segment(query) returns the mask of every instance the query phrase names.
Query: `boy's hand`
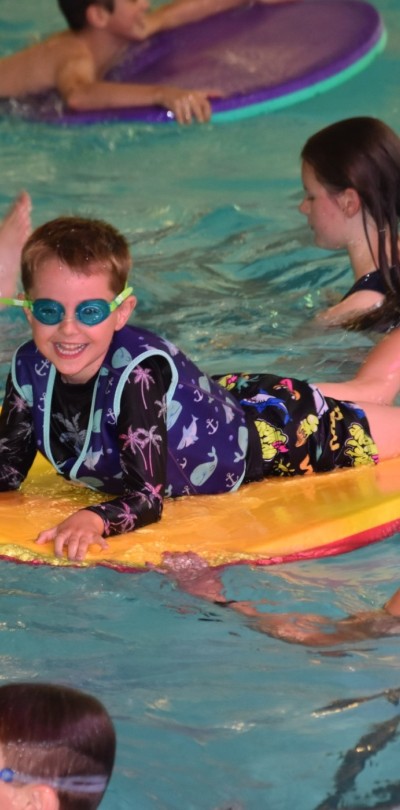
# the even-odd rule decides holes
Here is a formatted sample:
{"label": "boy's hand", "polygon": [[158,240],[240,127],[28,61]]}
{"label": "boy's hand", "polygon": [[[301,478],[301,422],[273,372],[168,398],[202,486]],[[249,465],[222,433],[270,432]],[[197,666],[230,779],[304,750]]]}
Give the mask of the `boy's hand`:
{"label": "boy's hand", "polygon": [[189,91],[169,86],[159,86],[160,93],[159,104],[169,110],[173,112],[177,122],[182,125],[190,125],[194,119],[200,123],[205,123],[211,118],[211,106],[208,96],[219,97],[222,95],[216,91],[198,90]]}
{"label": "boy's hand", "polygon": [[40,545],[54,540],[54,552],[56,556],[62,557],[65,549],[69,560],[82,561],[85,557],[88,550],[91,545],[99,545],[103,550],[108,548],[108,543],[102,536],[104,529],[104,524],[101,518],[95,513],[88,510],[80,510],[53,528],[44,531],[39,534],[36,541]]}

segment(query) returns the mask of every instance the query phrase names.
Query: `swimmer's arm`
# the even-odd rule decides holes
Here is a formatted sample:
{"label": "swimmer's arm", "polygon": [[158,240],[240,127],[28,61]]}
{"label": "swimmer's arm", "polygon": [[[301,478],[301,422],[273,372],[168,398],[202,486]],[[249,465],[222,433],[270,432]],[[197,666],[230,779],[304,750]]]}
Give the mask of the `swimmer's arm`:
{"label": "swimmer's arm", "polygon": [[252,629],[283,641],[289,643],[312,647],[329,647],[344,643],[352,643],[372,638],[378,638],[393,633],[400,634],[400,623],[390,620],[386,614],[390,613],[394,617],[400,616],[400,591],[381,609],[365,611],[336,620],[317,614],[304,614],[295,612],[278,614],[261,612],[250,602],[226,602],[226,606],[248,617],[248,624]]}
{"label": "swimmer's arm", "polygon": [[378,292],[365,290],[357,292],[340,302],[320,312],[316,315],[315,319],[319,325],[330,327],[348,323],[354,318],[370,310],[380,306],[383,302],[384,296]]}
{"label": "swimmer's arm", "polygon": [[383,338],[380,342],[370,353],[354,378],[346,382],[330,383],[316,383],[323,394],[337,399],[358,402],[384,404],[391,405],[400,389],[400,329],[395,329]]}
{"label": "swimmer's arm", "polygon": [[395,630],[398,635],[400,631],[400,626],[398,622],[393,622],[384,614],[388,612],[382,609],[374,611],[365,611],[336,621],[320,615],[291,613],[287,614],[268,614],[260,615],[249,622],[249,626],[258,631],[288,643],[299,644],[312,647],[329,647],[344,643],[353,643],[372,638],[382,637]]}
{"label": "swimmer's arm", "polygon": [[208,121],[211,114],[211,108],[209,97],[221,95],[212,88],[192,90],[180,88],[168,85],[142,85],[131,83],[110,82],[96,78],[93,66],[90,59],[80,58],[69,62],[58,72],[56,86],[66,105],[71,109],[77,111],[110,108],[121,108],[156,105],[172,111],[179,124],[190,124],[193,118],[201,123]]}
{"label": "swimmer's arm", "polygon": [[[287,643],[313,647],[329,647],[339,644],[359,641],[369,638],[384,635],[387,628],[387,623],[382,625],[381,620],[384,610],[365,612],[336,621],[318,614],[286,613],[269,613],[260,611],[254,603],[247,601],[225,600],[223,595],[218,595],[213,604],[229,608],[234,611],[245,616],[248,620],[248,626],[258,632],[263,633]],[[202,593],[200,588],[193,589],[193,585],[185,588],[196,595],[204,596],[205,590],[207,599],[212,592],[208,586]]]}
{"label": "swimmer's arm", "polygon": [[0,416],[0,491],[4,492],[18,489],[21,484],[25,479],[33,463],[36,453],[36,448],[31,410],[21,397],[13,385],[10,374],[7,379],[5,396]]}
{"label": "swimmer's arm", "polygon": [[393,624],[388,625],[388,619],[384,620],[385,612],[395,617],[400,615],[400,588],[381,610],[365,611],[337,620],[317,614],[287,613],[272,613],[261,611],[257,603],[246,600],[230,600],[226,599],[220,573],[217,569],[210,567],[196,552],[178,553],[165,553],[163,560],[163,573],[176,583],[180,589],[192,595],[203,599],[220,608],[227,608],[246,617],[250,628],[288,643],[299,644],[312,647],[328,647],[345,642],[352,642],[385,635]]}
{"label": "swimmer's arm", "polygon": [[[250,5],[249,0],[173,0],[173,2],[168,3],[150,12],[144,23],[143,34],[143,38],[160,31],[179,27],[188,23],[196,22],[224,11],[238,7]],[[256,2],[266,5],[271,4],[277,4],[281,2],[287,2],[287,0],[256,0]]]}

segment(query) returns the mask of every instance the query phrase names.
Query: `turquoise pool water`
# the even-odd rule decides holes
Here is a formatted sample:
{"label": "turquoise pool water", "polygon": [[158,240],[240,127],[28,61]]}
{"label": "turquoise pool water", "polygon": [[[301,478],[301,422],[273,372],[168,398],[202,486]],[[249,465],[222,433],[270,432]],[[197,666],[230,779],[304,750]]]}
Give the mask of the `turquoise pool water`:
{"label": "turquoise pool water", "polygon": [[[104,700],[116,722],[119,744],[115,774],[102,807],[108,810],[311,810],[334,808],[399,808],[398,738],[390,739],[389,721],[398,722],[399,708],[382,693],[400,688],[400,665],[397,638],[369,641],[326,652],[288,645],[253,631],[240,616],[208,605],[181,592],[160,574],[122,575],[103,570],[39,569],[0,563],[0,678],[5,681],[23,678],[59,680],[91,691]],[[275,114],[233,124],[181,130],[120,124],[72,130],[27,123],[15,117],[0,118],[0,212],[21,187],[27,187],[33,196],[35,225],[64,212],[106,217],[128,236],[135,257],[134,282],[140,304],[135,319],[176,341],[211,372],[235,366],[257,370],[265,369],[322,379],[352,373],[372,343],[367,336],[316,333],[309,321],[329,295],[346,290],[351,278],[344,257],[316,250],[297,207],[301,195],[298,154],[307,136],[330,121],[356,114],[376,114],[400,132],[398,69],[400,13],[396,0],[379,0],[389,33],[388,49],[364,73],[334,91]],[[398,537],[341,558],[262,569],[241,566],[224,571],[227,598],[267,599],[270,611],[305,610],[336,617],[381,604],[397,586]],[[39,0],[31,6],[1,0],[0,52],[4,53],[62,25],[54,0]],[[0,386],[2,390],[13,346],[27,333],[23,320],[3,312],[0,340]],[[342,711],[318,711],[337,700],[348,701],[362,697],[374,698]],[[370,755],[362,767],[353,767],[349,752],[370,745]]]}

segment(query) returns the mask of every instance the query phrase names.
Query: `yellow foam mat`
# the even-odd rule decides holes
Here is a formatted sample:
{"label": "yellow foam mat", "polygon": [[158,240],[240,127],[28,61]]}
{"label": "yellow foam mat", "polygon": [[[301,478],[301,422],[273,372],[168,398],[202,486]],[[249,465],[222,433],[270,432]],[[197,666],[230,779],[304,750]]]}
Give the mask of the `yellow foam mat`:
{"label": "yellow foam mat", "polygon": [[[346,552],[370,542],[382,539],[400,529],[400,459],[394,459],[375,466],[286,479],[271,479],[243,486],[237,493],[213,496],[189,497],[166,501],[162,521],[137,531],[110,538],[107,553],[94,546],[83,565],[105,565],[124,570],[144,568],[146,564],[161,565],[164,552],[180,552],[195,551],[214,566],[245,561],[266,564]],[[22,562],[61,565],[77,564],[53,557],[51,544],[39,547],[34,541],[40,531],[54,525],[76,510],[102,499],[99,495],[65,481],[55,473],[48,463],[38,456],[29,477],[19,492],[0,493],[0,557]]]}

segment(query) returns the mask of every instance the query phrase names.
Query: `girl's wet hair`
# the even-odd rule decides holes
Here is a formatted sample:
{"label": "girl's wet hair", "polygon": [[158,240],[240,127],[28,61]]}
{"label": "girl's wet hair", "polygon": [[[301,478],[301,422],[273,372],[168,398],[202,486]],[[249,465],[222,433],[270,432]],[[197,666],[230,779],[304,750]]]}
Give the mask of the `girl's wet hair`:
{"label": "girl's wet hair", "polygon": [[[367,215],[374,221],[378,234],[378,263],[385,289],[385,301],[383,305],[355,319],[349,326],[356,328],[365,328],[398,322],[400,318],[400,267],[398,226],[400,213],[400,140],[396,133],[381,120],[370,117],[356,117],[337,122],[319,131],[308,139],[301,153],[302,160],[312,167],[319,182],[332,194],[338,194],[348,188],[354,189],[361,200],[365,234],[368,242]],[[389,232],[389,251],[385,240]]]}
{"label": "girl's wet hair", "polygon": [[28,295],[34,284],[35,274],[44,263],[55,257],[71,271],[90,276],[101,272],[109,277],[110,290],[117,295],[124,289],[132,263],[128,244],[124,237],[112,226],[100,220],[72,217],[61,217],[46,223],[35,230],[25,244],[21,259],[21,275],[24,289]]}
{"label": "girl's wet hair", "polygon": [[87,20],[86,13],[89,6],[94,5],[98,5],[104,8],[110,12],[113,12],[114,8],[114,0],[58,0],[58,4],[61,11],[68,23],[69,27],[73,30],[83,30],[87,25]]}
{"label": "girl's wet hair", "polygon": [[62,789],[57,791],[60,810],[94,810],[98,807],[113,769],[116,745],[115,732],[112,722],[102,703],[92,696],[69,687],[40,683],[16,683],[0,686],[0,744],[5,767],[29,776],[37,777],[40,784],[67,777],[91,777],[104,776],[104,788],[98,793],[81,793]]}

